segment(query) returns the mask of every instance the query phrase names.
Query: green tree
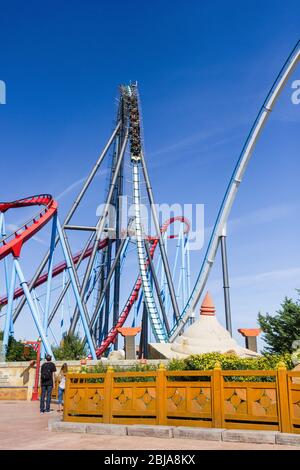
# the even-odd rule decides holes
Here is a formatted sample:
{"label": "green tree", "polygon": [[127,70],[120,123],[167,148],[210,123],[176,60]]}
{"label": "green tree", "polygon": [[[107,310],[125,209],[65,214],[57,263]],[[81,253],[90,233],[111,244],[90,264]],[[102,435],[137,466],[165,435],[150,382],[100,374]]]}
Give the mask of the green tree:
{"label": "green tree", "polygon": [[29,361],[35,359],[36,359],[36,352],[31,348],[28,349],[28,354],[24,354],[25,350],[24,349],[24,343],[21,342],[16,340],[13,336],[10,336],[8,342],[7,350],[6,355],[6,361],[10,362],[21,361]]}
{"label": "green tree", "polygon": [[263,338],[267,345],[262,352],[281,354],[288,352],[292,352],[293,348],[292,345],[294,340],[300,340],[300,304],[297,300],[296,302],[286,297],[281,305],[281,309],[276,312],[277,314],[273,316],[267,313],[266,315],[258,314],[258,322],[264,334]]}
{"label": "green tree", "polygon": [[78,334],[71,335],[67,333],[65,333],[59,347],[53,347],[53,352],[56,360],[77,360],[87,356],[87,353],[85,345],[83,345],[82,341]]}

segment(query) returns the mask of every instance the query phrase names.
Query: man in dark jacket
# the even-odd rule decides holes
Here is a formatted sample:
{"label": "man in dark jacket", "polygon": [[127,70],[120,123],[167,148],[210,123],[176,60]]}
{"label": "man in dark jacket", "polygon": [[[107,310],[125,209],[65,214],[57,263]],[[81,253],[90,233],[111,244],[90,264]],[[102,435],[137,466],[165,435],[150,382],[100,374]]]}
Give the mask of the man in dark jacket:
{"label": "man in dark jacket", "polygon": [[[50,412],[50,406],[52,390],[55,383],[55,379],[56,365],[50,360],[52,359],[51,355],[47,354],[46,359],[47,362],[42,365],[41,370],[41,387],[40,410],[41,415],[45,412]],[[46,399],[46,409],[45,406],[45,397]]]}

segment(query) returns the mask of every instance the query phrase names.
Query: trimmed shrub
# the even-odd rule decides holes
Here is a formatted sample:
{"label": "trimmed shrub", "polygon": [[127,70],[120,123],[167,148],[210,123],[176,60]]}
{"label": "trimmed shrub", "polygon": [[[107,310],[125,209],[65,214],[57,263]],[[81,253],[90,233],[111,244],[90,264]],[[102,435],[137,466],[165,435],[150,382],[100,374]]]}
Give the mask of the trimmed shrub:
{"label": "trimmed shrub", "polygon": [[[166,366],[167,371],[178,371],[213,370],[218,362],[222,370],[226,370],[230,371],[235,370],[276,370],[279,362],[283,361],[289,371],[293,366],[291,354],[287,353],[281,355],[267,354],[252,358],[242,358],[233,354],[223,354],[215,352],[197,355],[192,355],[184,359],[171,359]],[[118,366],[114,367],[114,372],[139,372],[156,371],[158,366],[150,364],[135,364],[134,366],[126,367]],[[269,382],[275,381],[275,377],[249,376],[234,376],[230,377],[225,377],[225,381],[246,381]],[[108,366],[100,362],[94,366],[82,366],[79,373],[105,373]],[[178,376],[169,377],[169,381],[210,381],[210,376],[205,376],[198,377],[194,376]],[[153,377],[117,377],[115,382],[151,382],[156,379]],[[89,382],[103,382],[103,378],[93,378],[86,380]]]}
{"label": "trimmed shrub", "polygon": [[[192,355],[181,361],[175,360],[169,362],[169,370],[177,370],[173,367],[184,367],[179,370],[213,370],[218,362],[223,370],[276,370],[279,362],[283,361],[288,369],[293,369],[293,364],[291,358],[291,354],[287,353],[281,355],[267,354],[252,358],[244,358],[231,354],[223,354],[214,352],[198,355]],[[275,377],[246,376],[233,376],[229,377],[225,377],[225,381],[254,381],[271,382],[275,380]],[[204,380],[204,377],[199,379]]]}
{"label": "trimmed shrub", "polygon": [[[156,371],[157,369],[156,365],[146,364],[136,364],[129,367],[114,366],[114,372],[143,372]],[[82,366],[79,373],[105,373],[108,366],[100,362],[96,365],[92,366]],[[114,380],[117,382],[151,382],[155,381],[155,377],[150,377],[144,376],[146,377],[118,377]],[[87,379],[88,384],[89,383],[103,382],[103,378],[91,378]]]}
{"label": "trimmed shrub", "polygon": [[279,355],[267,354],[252,358],[242,358],[236,355],[216,353],[207,353],[205,354],[188,356],[184,361],[186,368],[182,370],[209,370],[213,369],[218,361],[220,363],[222,370],[275,370],[277,367],[279,362],[283,361],[288,369],[293,369],[293,364],[291,358],[291,354],[287,353]]}

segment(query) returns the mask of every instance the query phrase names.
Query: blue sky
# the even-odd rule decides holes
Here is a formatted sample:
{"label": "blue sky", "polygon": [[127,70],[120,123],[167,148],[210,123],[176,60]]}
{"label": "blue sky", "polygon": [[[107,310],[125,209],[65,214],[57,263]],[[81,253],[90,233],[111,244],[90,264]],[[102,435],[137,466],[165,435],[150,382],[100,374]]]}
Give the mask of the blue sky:
{"label": "blue sky", "polygon": [[[134,0],[129,3],[93,1],[60,2],[56,1],[0,2],[0,79],[7,83],[7,104],[0,106],[0,146],[2,165],[0,200],[11,200],[31,194],[49,192],[59,197],[61,218],[66,213],[79,187],[75,183],[86,176],[113,127],[116,108],[117,86],[138,79],[142,105],[146,155],[157,202],[205,203],[205,226],[211,227],[241,148],[262,101],[285,60],[299,38],[300,3],[296,1],[165,1],[139,2]],[[300,107],[291,103],[292,81],[300,78],[299,65],[280,98],[255,150],[231,213],[228,229],[228,247],[233,323],[235,331],[240,327],[255,327],[258,311],[274,313],[285,295],[296,297],[295,289],[300,287],[299,220],[300,199],[299,181]],[[215,300],[220,321],[224,318],[220,262],[219,258],[207,284]],[[34,242],[24,255],[24,268],[29,278],[34,262],[38,263],[44,249],[45,236],[40,232],[40,242]],[[191,253],[192,273],[195,278],[204,254],[204,250]],[[90,208],[92,214],[97,203],[103,201],[104,187],[102,182],[92,197]],[[30,335],[25,319],[20,319],[17,328],[18,336]],[[12,222],[21,223],[26,216],[15,212]]]}

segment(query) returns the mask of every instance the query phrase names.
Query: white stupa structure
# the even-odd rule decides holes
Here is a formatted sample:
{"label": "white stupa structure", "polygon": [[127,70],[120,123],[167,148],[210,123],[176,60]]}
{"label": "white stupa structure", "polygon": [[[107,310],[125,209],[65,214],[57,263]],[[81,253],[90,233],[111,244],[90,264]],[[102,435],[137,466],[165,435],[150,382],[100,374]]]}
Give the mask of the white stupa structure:
{"label": "white stupa structure", "polygon": [[200,314],[199,319],[189,326],[183,334],[177,337],[173,343],[149,343],[149,350],[152,357],[164,358],[168,359],[175,358],[184,358],[194,354],[200,354],[212,352],[227,353],[231,353],[236,354],[242,357],[254,357],[259,355],[253,351],[242,347],[232,338],[230,334],[219,322],[215,315],[215,307],[211,295],[207,292],[200,309]]}

